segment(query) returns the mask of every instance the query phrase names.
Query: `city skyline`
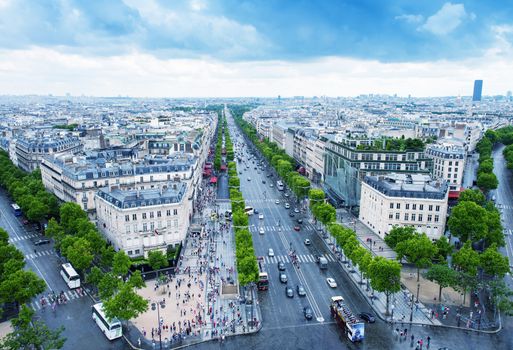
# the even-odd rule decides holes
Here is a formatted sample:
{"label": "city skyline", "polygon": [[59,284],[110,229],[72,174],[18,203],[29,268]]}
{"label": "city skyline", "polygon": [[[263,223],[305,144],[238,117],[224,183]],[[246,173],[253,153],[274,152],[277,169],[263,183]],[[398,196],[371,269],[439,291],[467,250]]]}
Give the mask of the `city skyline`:
{"label": "city skyline", "polygon": [[323,96],[355,96],[368,93],[418,97],[439,96],[472,96],[472,82],[476,79],[487,81],[483,95],[504,95],[512,89],[505,77],[513,71],[512,23],[513,5],[504,4],[500,7],[475,1],[446,2],[436,1],[413,4],[400,0],[383,4],[366,1],[303,3],[285,1],[257,3],[253,1],[244,2],[195,0],[174,2],[129,0],[95,4],[80,1],[50,2],[46,6],[34,1],[0,0],[0,27],[4,34],[0,40],[0,94],[7,95],[39,94],[105,96],[170,97]]}

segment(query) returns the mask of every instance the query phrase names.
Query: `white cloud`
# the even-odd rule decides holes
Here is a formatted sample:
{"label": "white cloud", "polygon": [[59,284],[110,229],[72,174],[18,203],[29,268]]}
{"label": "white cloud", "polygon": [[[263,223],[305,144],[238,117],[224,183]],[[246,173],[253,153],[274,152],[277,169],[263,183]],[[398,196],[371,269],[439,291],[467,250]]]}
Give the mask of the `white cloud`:
{"label": "white cloud", "polygon": [[405,22],[413,24],[420,23],[423,21],[424,17],[421,15],[408,14],[404,14],[395,17],[396,20],[405,21]]}
{"label": "white cloud", "polygon": [[440,10],[433,15],[428,17],[426,21],[419,29],[425,31],[441,36],[448,34],[454,30],[467,18],[474,19],[476,14],[467,14],[463,4],[454,4],[447,2],[442,6]]}
{"label": "white cloud", "polygon": [[162,59],[137,51],[122,56],[106,57],[88,57],[64,53],[49,49],[35,47],[28,50],[0,51],[0,94],[46,94],[63,95],[69,92],[74,95],[112,96],[117,95],[165,97],[219,97],[242,96],[287,96],[302,95],[353,96],[361,94],[374,93],[425,96],[470,95],[474,77],[483,77],[486,83],[486,94],[502,94],[511,89],[510,81],[503,77],[510,76],[513,69],[513,60],[503,56],[490,54],[486,57],[454,62],[444,61],[417,63],[389,63],[334,57],[302,62],[271,61],[225,62],[209,59]]}

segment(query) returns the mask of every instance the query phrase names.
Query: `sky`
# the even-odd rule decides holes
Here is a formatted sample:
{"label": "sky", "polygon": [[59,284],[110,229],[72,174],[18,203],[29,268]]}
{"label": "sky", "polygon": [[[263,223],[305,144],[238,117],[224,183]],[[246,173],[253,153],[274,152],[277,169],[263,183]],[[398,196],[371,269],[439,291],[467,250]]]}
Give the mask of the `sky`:
{"label": "sky", "polygon": [[202,0],[0,0],[0,94],[15,95],[35,94],[154,97],[323,96],[356,96],[362,94],[397,94],[401,96],[470,96],[474,79],[484,79],[483,94],[488,95],[504,94],[513,88],[513,1],[491,0],[446,1],[428,0]]}

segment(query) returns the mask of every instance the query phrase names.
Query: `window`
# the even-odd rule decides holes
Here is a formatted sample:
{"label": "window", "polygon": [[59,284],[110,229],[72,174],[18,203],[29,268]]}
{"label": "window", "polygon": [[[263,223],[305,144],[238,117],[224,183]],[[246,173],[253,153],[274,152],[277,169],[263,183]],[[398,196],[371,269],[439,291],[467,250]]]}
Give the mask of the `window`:
{"label": "window", "polygon": [[396,209],[400,209],[400,203],[396,203]]}
{"label": "window", "polygon": [[459,161],[455,161],[455,166],[458,166],[459,165]]}
{"label": "window", "polygon": [[[456,168],[454,170],[456,174],[458,172],[458,168]],[[455,174],[455,176],[456,176],[456,175]]]}
{"label": "window", "polygon": [[146,213],[142,213],[142,219],[147,219],[147,214]]}
{"label": "window", "polygon": [[178,219],[175,219],[174,222],[174,227],[178,227]]}
{"label": "window", "polygon": [[421,210],[425,209],[423,208],[423,204],[420,204],[419,206],[419,210],[423,211]]}
{"label": "window", "polygon": [[440,207],[438,204],[435,208],[435,211],[439,212],[440,211]]}
{"label": "window", "polygon": [[143,175],[142,177],[141,175],[140,180],[141,183],[145,181],[143,181]]}
{"label": "window", "polygon": [[143,223],[143,232],[147,232],[147,224],[145,223]]}
{"label": "window", "polygon": [[138,232],[138,226],[139,225],[135,224],[133,226],[133,231],[134,233]]}
{"label": "window", "polygon": [[416,206],[418,206],[416,204],[412,204],[412,210],[416,210]]}
{"label": "window", "polygon": [[137,214],[133,214],[132,216],[132,220],[136,221],[137,219]]}
{"label": "window", "polygon": [[154,212],[150,212],[150,218],[154,218]]}
{"label": "window", "polygon": [[409,220],[409,215],[410,214],[406,213],[404,215],[404,220],[407,221]]}
{"label": "window", "polygon": [[151,222],[150,225],[150,231],[152,231],[152,233],[155,229],[155,227],[154,222]]}
{"label": "window", "polygon": [[410,209],[410,206],[408,202],[406,205],[405,203],[405,209],[408,210]]}
{"label": "window", "polygon": [[140,254],[140,249],[136,249],[135,252],[135,254]]}
{"label": "window", "polygon": [[434,222],[439,222],[439,215],[435,215],[434,218]]}
{"label": "window", "polygon": [[449,166],[452,166],[452,161],[449,161]]}
{"label": "window", "polygon": [[126,222],[130,221],[130,216],[129,215],[125,215],[125,220]]}
{"label": "window", "polygon": [[389,213],[389,219],[393,219],[393,213]]}
{"label": "window", "polygon": [[412,221],[415,221],[416,219],[416,215],[414,212],[411,216]]}
{"label": "window", "polygon": [[171,216],[171,210],[167,210],[166,212],[166,216]]}
{"label": "window", "polygon": [[430,222],[432,221],[432,216],[430,213],[427,217],[427,221]]}
{"label": "window", "polygon": [[130,234],[130,227],[128,224],[126,227],[126,234]]}
{"label": "window", "polygon": [[153,175],[150,175],[150,182],[153,182]]}
{"label": "window", "polygon": [[178,215],[178,210],[176,209],[173,210],[173,215]]}
{"label": "window", "polygon": [[431,211],[433,210],[433,205],[429,205],[428,210]]}
{"label": "window", "polygon": [[133,255],[133,251],[131,250],[130,250],[126,253],[129,255]]}
{"label": "window", "polygon": [[395,219],[398,220],[400,219],[400,214],[398,213],[395,214]]}
{"label": "window", "polygon": [[390,209],[393,209],[394,208],[394,204],[392,201],[390,204]]}
{"label": "window", "polygon": [[423,214],[418,214],[418,221],[423,221]]}
{"label": "window", "polygon": [[157,211],[157,217],[161,217],[161,211]]}

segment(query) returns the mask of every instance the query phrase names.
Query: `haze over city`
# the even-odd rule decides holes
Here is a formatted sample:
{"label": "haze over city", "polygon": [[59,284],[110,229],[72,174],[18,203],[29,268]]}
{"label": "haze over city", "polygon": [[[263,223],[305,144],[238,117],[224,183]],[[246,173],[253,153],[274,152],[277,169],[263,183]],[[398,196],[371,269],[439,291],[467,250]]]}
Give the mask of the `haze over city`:
{"label": "haze over city", "polygon": [[0,0],[0,94],[47,94],[62,95],[179,97],[278,96],[352,96],[371,93],[405,96],[471,96],[471,82],[475,79],[484,79],[486,95],[504,95],[512,89],[510,79],[513,68],[513,23],[513,2],[481,1],[448,2],[444,1],[232,1],[184,0],[178,1],[138,0],[115,0],[106,2],[74,1]]}

